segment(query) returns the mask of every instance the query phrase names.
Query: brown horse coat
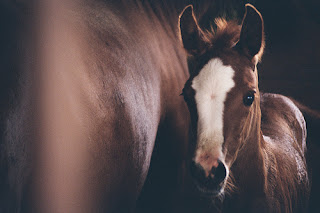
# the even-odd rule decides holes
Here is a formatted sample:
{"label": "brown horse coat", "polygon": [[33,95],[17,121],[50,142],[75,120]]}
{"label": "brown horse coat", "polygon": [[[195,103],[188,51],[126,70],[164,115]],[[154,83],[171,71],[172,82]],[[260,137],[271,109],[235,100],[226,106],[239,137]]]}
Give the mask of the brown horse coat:
{"label": "brown horse coat", "polygon": [[[30,38],[34,45],[29,51],[35,52],[32,70],[24,72],[28,79],[27,85],[33,88],[24,90],[21,96],[28,100],[19,105],[8,118],[7,154],[20,161],[11,163],[9,167],[10,190],[14,191],[15,195],[9,198],[10,202],[7,212],[66,212],[70,213],[93,212],[130,212],[134,210],[143,186],[146,183],[138,203],[138,209],[148,212],[152,205],[162,206],[156,210],[164,213],[172,205],[181,177],[183,159],[187,137],[188,118],[185,105],[178,95],[187,77],[187,67],[184,50],[179,43],[176,32],[178,13],[169,6],[159,4],[153,9],[147,2],[123,1],[53,1],[35,1],[33,28]],[[22,163],[33,161],[31,174],[23,174]],[[31,131],[21,136],[17,134],[30,127]],[[25,158],[18,151],[22,149],[29,158]],[[33,133],[31,143],[25,141],[30,137],[29,133]],[[27,151],[25,147],[31,147],[32,152]],[[147,179],[150,163],[152,168]]]}

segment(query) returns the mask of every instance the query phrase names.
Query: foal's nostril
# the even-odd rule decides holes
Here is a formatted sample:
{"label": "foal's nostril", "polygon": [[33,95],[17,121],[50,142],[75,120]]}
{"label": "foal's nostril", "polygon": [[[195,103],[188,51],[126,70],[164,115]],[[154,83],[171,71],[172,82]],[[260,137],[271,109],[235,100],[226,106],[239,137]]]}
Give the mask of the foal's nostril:
{"label": "foal's nostril", "polygon": [[212,172],[210,173],[214,175],[217,169],[216,167],[212,167],[211,171]]}
{"label": "foal's nostril", "polygon": [[218,166],[217,168],[213,167],[211,171],[211,172],[214,176],[214,178],[216,182],[216,183],[220,184],[225,178],[227,174],[226,168],[225,168],[224,164],[220,161],[218,161]]}
{"label": "foal's nostril", "polygon": [[218,160],[218,166],[216,167],[212,167],[212,168],[209,175],[207,174],[202,166],[194,161],[192,161],[190,165],[191,174],[195,181],[203,187],[207,188],[209,190],[217,190],[226,177],[227,173],[226,168],[222,162]]}

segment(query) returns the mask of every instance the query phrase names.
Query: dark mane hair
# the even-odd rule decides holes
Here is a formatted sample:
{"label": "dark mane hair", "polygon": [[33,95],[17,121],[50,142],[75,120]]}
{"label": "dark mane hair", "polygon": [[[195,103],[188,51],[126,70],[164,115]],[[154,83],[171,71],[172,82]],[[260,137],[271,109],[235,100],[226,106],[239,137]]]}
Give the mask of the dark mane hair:
{"label": "dark mane hair", "polygon": [[221,18],[217,18],[216,17],[215,22],[216,29],[215,30],[213,26],[211,26],[211,30],[204,31],[205,37],[210,44],[216,48],[222,47],[225,48],[230,48],[234,46],[237,42],[238,41],[240,36],[241,26],[237,24],[237,22],[233,20],[229,21],[225,19]]}
{"label": "dark mane hair", "polygon": [[[241,25],[239,25],[237,20],[227,20],[223,18],[216,18],[214,22],[214,25],[211,25],[210,30],[204,30],[203,33],[205,42],[209,44],[209,48],[213,48],[216,50],[226,49],[234,47],[236,45],[240,38],[241,29]],[[258,59],[260,60],[263,54],[265,43],[264,39],[263,38],[262,46],[260,51],[257,55]]]}

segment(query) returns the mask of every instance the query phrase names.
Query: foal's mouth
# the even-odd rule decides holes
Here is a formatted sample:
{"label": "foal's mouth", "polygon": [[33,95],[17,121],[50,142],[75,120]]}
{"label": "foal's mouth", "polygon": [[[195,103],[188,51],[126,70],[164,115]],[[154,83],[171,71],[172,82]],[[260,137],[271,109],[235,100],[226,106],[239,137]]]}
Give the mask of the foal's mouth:
{"label": "foal's mouth", "polygon": [[211,197],[215,197],[221,195],[222,192],[224,187],[227,174],[227,170],[222,162],[219,162],[218,168],[212,169],[211,173],[207,176],[201,165],[194,162],[192,162],[190,166],[191,175],[194,183],[198,191],[202,196]]}
{"label": "foal's mouth", "polygon": [[223,184],[216,185],[214,188],[210,188],[205,185],[201,184],[196,180],[194,180],[194,185],[195,183],[196,189],[197,189],[200,196],[209,197],[217,197],[222,194],[223,190]]}

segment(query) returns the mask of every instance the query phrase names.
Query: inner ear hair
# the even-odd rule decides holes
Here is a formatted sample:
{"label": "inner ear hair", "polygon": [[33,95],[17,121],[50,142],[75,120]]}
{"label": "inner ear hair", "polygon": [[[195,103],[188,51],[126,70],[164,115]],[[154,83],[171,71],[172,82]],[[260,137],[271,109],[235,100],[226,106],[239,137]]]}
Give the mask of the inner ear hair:
{"label": "inner ear hair", "polygon": [[189,54],[193,55],[200,54],[205,48],[206,43],[205,41],[205,37],[203,32],[198,24],[193,12],[193,6],[191,5],[187,5],[189,6],[185,7],[179,18],[179,27],[180,39],[182,42],[184,47]]}
{"label": "inner ear hair", "polygon": [[264,36],[264,26],[263,19],[260,13],[255,7],[250,4],[246,4],[246,12],[243,20],[242,25],[240,36],[239,45],[242,50],[252,58],[255,58],[256,61],[260,60],[261,57],[263,53],[265,43]]}

